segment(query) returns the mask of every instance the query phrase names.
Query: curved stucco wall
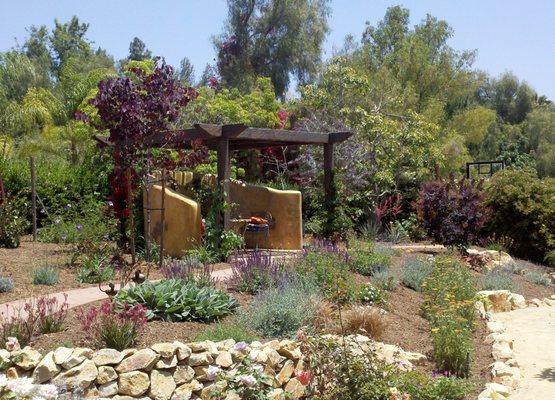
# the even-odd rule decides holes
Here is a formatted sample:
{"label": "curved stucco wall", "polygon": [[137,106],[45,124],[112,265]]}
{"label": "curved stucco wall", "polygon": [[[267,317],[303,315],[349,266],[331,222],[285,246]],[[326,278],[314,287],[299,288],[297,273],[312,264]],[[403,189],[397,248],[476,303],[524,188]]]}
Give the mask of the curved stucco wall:
{"label": "curved stucco wall", "polygon": [[[183,256],[186,251],[194,248],[201,244],[201,214],[200,205],[196,202],[166,187],[165,206],[164,241],[165,253],[170,256],[175,257]],[[151,185],[148,195],[150,202],[151,215],[150,216],[150,236],[158,245],[160,242],[160,238],[162,230],[161,217],[161,211],[162,189],[160,185]],[[145,232],[146,228],[147,213],[146,208],[146,190],[143,197],[145,225]]]}
{"label": "curved stucco wall", "polygon": [[232,217],[248,218],[255,214],[261,214],[267,212],[271,214],[275,223],[269,233],[268,238],[264,235],[254,238],[246,236],[247,247],[253,247],[255,241],[259,248],[294,250],[301,250],[303,245],[302,230],[302,197],[300,191],[286,190],[281,190],[260,186],[251,185],[231,180],[229,187],[229,198],[233,206]]}

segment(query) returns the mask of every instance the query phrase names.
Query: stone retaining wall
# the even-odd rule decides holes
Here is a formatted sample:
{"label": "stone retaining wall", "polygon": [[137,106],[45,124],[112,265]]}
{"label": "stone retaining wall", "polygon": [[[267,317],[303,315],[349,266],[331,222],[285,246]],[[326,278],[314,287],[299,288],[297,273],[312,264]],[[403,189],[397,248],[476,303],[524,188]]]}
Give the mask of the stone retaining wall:
{"label": "stone retaining wall", "polygon": [[[180,342],[154,344],[151,348],[119,351],[111,349],[92,350],[87,348],[71,348],[61,347],[44,355],[29,347],[20,350],[12,342],[13,351],[0,350],[0,360],[7,369],[6,374],[9,378],[32,377],[35,383],[49,383],[73,393],[78,392],[87,398],[138,399],[173,400],[210,399],[213,391],[225,388],[225,380],[220,380],[222,375],[237,376],[246,359],[251,367],[258,367],[260,372],[267,380],[271,399],[298,399],[304,396],[305,387],[300,377],[304,368],[301,351],[297,342],[289,340],[276,340],[265,343],[255,342],[248,344],[231,340],[218,342],[205,341],[184,344]],[[373,342],[365,336],[356,335],[346,337],[349,342],[356,343],[358,348],[375,350],[377,356],[397,365],[401,368],[412,369],[412,365],[427,360],[422,354],[404,352],[400,347]],[[238,395],[228,394],[226,400],[237,400]],[[250,377],[244,376],[247,384]]]}

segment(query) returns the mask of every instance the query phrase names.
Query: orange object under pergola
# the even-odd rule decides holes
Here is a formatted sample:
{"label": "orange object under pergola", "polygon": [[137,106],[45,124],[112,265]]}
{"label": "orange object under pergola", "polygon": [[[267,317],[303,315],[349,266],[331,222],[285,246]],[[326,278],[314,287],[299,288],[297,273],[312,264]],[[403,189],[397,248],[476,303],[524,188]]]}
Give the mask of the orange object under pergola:
{"label": "orange object under pergola", "polygon": [[[176,131],[156,133],[144,140],[142,146],[154,148],[179,149],[189,149],[199,142],[204,146],[217,152],[217,179],[226,194],[225,186],[230,177],[230,151],[256,149],[281,146],[317,145],[323,146],[324,160],[323,164],[324,172],[324,191],[327,200],[332,200],[333,193],[332,186],[334,165],[333,154],[335,144],[346,140],[354,134],[348,131],[334,132],[328,133],[251,127],[241,124],[218,125],[214,124],[196,124],[190,128]],[[110,146],[113,144],[104,136],[96,136],[95,139],[104,145]],[[226,214],[223,219],[225,228],[229,227],[229,218]]]}

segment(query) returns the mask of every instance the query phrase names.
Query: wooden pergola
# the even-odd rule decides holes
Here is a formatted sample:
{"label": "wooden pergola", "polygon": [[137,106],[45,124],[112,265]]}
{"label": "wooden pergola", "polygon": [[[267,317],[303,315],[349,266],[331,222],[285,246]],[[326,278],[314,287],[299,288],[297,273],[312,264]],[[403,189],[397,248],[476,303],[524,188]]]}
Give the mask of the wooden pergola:
{"label": "wooden pergola", "polygon": [[[234,150],[243,150],[282,146],[319,145],[323,147],[324,161],[324,190],[326,198],[330,201],[333,194],[332,186],[334,165],[333,154],[334,144],[347,140],[354,133],[346,131],[326,133],[249,127],[243,124],[218,125],[212,124],[195,124],[192,128],[177,131],[156,133],[152,135],[143,142],[142,146],[156,148],[181,149],[189,149],[199,142],[204,146],[217,152],[217,180],[220,186],[224,188],[224,194],[227,193],[226,184],[230,177],[230,152]],[[105,136],[96,136],[96,140],[105,145],[112,145]],[[225,215],[223,219],[224,227],[229,228],[229,216]]]}

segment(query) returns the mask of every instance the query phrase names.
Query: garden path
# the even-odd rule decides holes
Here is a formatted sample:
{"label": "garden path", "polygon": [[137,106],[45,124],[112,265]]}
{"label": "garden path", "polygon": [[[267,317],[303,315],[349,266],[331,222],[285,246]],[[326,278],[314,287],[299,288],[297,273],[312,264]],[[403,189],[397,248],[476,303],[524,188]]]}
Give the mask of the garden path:
{"label": "garden path", "polygon": [[495,319],[504,323],[508,336],[514,340],[514,347],[515,357],[520,366],[523,375],[523,379],[518,389],[510,396],[510,400],[530,400],[555,399],[555,351],[553,347],[555,340],[555,307],[541,306],[543,307],[519,309],[509,312],[496,314]]}
{"label": "garden path", "polygon": [[[84,288],[67,290],[49,295],[49,297],[56,297],[61,305],[64,301],[64,294],[67,294],[67,303],[69,304],[69,308],[73,308],[77,307],[100,300],[107,299],[108,297],[105,293],[101,292],[97,286]],[[30,297],[25,299],[22,299],[0,304],[0,310],[2,317],[0,321],[8,319],[13,315],[17,315],[27,301],[33,300]],[[211,273],[214,279],[221,280],[228,278],[232,272],[231,268],[225,268],[227,269],[216,270]],[[119,284],[115,287],[119,289]]]}

